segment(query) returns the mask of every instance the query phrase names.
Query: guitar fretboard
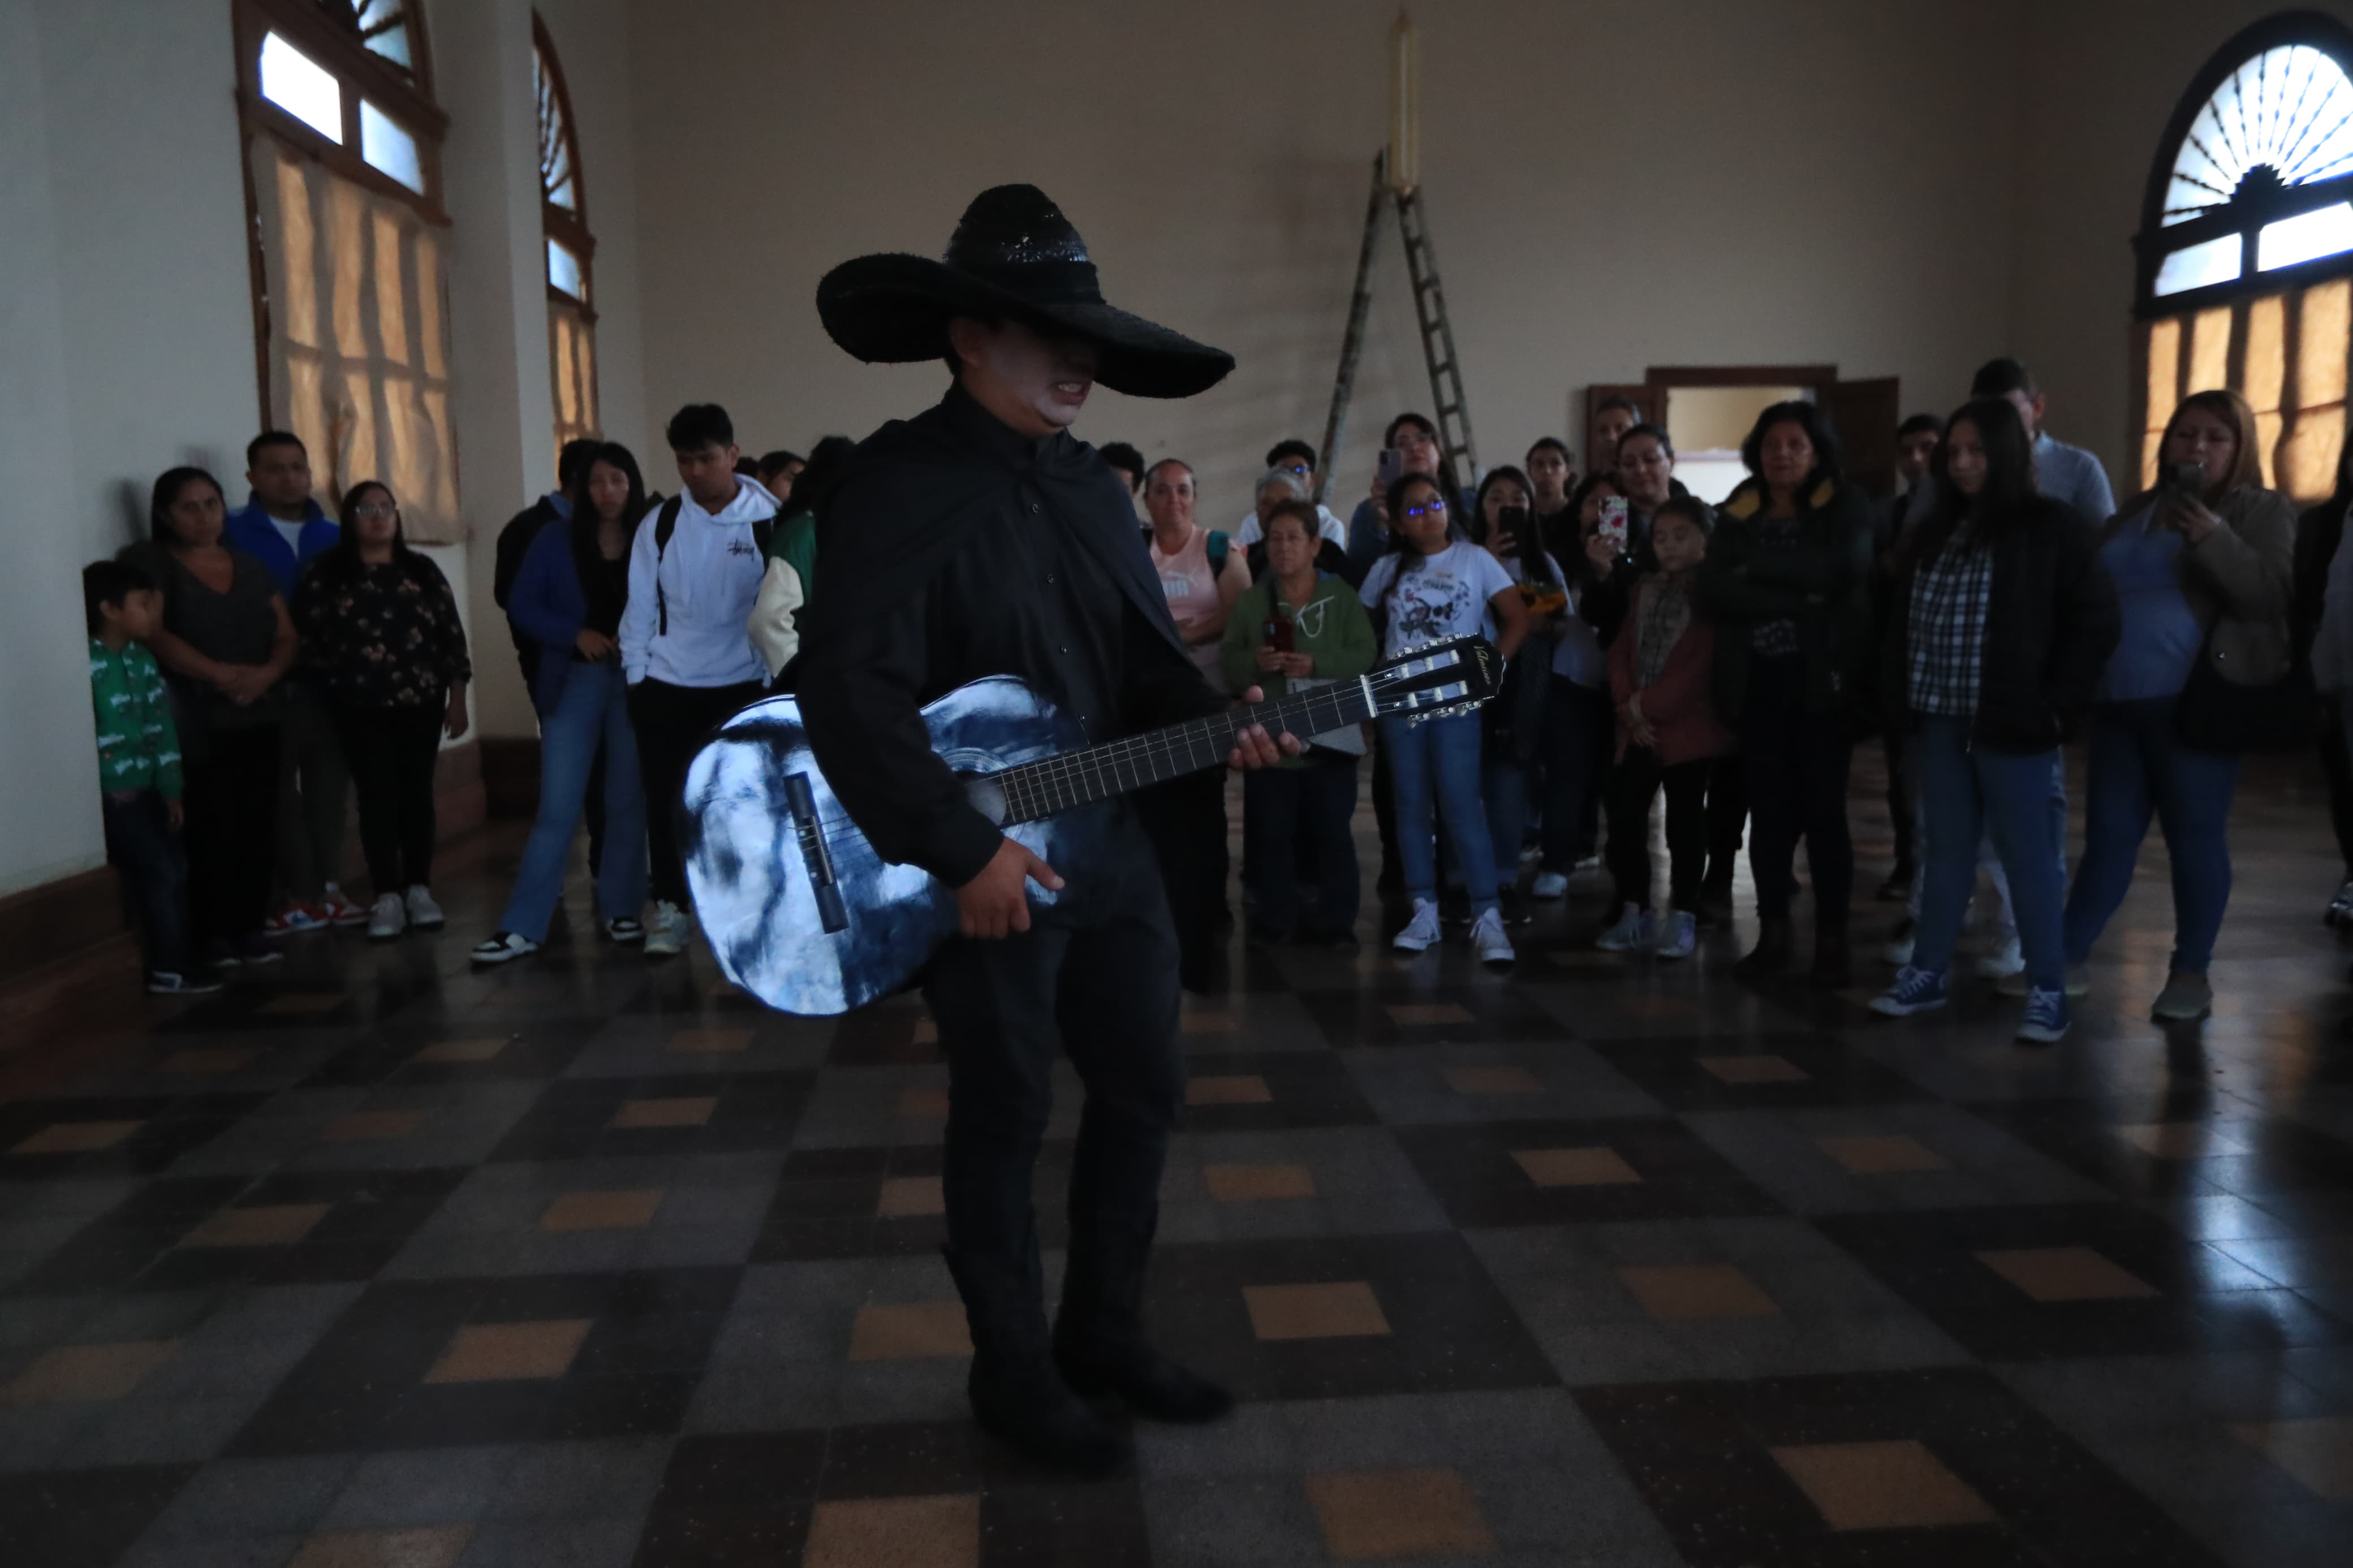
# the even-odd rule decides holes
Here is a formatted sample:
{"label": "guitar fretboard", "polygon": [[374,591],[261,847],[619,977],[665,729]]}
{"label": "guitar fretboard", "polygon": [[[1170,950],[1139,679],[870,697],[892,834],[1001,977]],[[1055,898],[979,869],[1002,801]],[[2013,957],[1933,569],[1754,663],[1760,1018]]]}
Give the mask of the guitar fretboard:
{"label": "guitar fretboard", "polygon": [[1038,820],[1082,805],[1225,763],[1241,730],[1262,724],[1271,736],[1297,735],[1302,739],[1359,723],[1375,716],[1368,682],[1356,679],[1317,689],[997,772],[988,777],[1004,791],[1008,824]]}

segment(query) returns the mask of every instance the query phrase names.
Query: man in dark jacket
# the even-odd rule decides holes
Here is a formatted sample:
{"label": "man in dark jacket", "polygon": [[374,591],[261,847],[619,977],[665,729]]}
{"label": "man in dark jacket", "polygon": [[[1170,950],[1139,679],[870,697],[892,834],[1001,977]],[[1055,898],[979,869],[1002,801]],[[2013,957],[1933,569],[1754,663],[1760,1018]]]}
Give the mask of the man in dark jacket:
{"label": "man in dark jacket", "polygon": [[[494,603],[502,613],[508,608],[513,587],[531,546],[543,528],[551,523],[569,523],[573,499],[603,443],[586,437],[565,443],[559,452],[557,489],[543,496],[518,513],[501,529],[495,544],[493,587]],[[588,854],[592,879],[599,873],[605,831],[605,752],[600,744],[592,764],[585,798],[584,816],[589,838]],[[534,684],[541,645],[510,622],[510,633],[528,692]]]}
{"label": "man in dark jacket", "polygon": [[[801,647],[797,694],[809,742],[840,802],[884,860],[916,865],[955,889],[961,933],[938,951],[922,983],[951,1069],[944,1173],[949,1265],[965,1304],[975,1352],[968,1390],[980,1425],[1050,1464],[1099,1475],[1125,1458],[1127,1442],[1078,1396],[1109,1392],[1148,1418],[1204,1422],[1227,1412],[1231,1396],[1153,1350],[1141,1331],[1141,1300],[1167,1136],[1182,1097],[1176,939],[1149,843],[1124,799],[1097,805],[1116,850],[1092,865],[1052,868],[1001,831],[929,744],[921,708],[981,676],[1013,675],[1040,689],[1095,742],[1224,709],[1177,637],[1120,479],[1069,431],[1095,380],[1132,395],[1184,396],[1208,388],[1232,367],[1229,356],[1103,305],[1082,241],[1042,192],[1011,185],[986,192],[969,206],[942,262],[907,256],[860,258],[820,282],[818,311],[835,342],[866,362],[946,359],[956,381],[935,408],[885,426],[860,447],[821,522],[828,580]],[[1049,1340],[1030,1183],[1050,1106],[1050,1070],[1059,1036],[1087,1090],[1071,1180],[1070,1247],[1060,1315]],[[1279,753],[1262,731],[1247,731],[1232,763],[1267,766]],[[1060,896],[1032,908],[1030,882]]]}

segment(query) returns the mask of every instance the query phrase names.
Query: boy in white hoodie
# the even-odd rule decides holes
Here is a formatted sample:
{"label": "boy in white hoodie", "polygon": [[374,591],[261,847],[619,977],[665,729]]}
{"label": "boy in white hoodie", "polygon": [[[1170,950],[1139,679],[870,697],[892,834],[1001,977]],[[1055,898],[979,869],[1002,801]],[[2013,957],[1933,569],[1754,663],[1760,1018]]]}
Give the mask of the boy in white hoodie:
{"label": "boy in white hoodie", "polygon": [[778,502],[761,484],[734,471],[739,454],[729,416],[717,405],[688,405],[670,420],[667,432],[684,493],[668,501],[636,534],[628,566],[627,603],[619,625],[620,652],[647,800],[653,914],[647,925],[645,950],[649,957],[675,956],[685,944],[688,892],[676,839],[675,818],[692,751],[715,725],[760,696],[767,673],[746,629],[764,574],[766,539]]}

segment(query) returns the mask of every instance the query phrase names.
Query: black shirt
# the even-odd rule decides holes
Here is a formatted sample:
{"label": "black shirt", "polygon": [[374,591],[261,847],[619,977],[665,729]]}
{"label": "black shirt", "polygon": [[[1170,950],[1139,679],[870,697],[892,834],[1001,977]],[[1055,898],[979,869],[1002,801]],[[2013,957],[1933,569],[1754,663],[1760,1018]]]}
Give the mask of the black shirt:
{"label": "black shirt", "polygon": [[828,562],[828,591],[809,609],[797,675],[798,701],[813,751],[841,803],[884,858],[919,866],[955,887],[971,879],[996,852],[999,831],[967,801],[957,776],[932,752],[920,707],[984,675],[1013,674],[1048,695],[1098,742],[1222,710],[1227,700],[1208,686],[1178,637],[1138,531],[1126,489],[1092,448],[1064,433],[1032,440],[1005,426],[958,388],[916,419],[889,425],[861,444],[819,522],[819,551]]}

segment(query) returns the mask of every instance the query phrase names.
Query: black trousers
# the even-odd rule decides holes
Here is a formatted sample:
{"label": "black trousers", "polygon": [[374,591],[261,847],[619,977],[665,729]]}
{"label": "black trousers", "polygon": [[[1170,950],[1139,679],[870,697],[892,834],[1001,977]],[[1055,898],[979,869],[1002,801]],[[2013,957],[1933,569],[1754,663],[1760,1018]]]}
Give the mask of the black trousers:
{"label": "black trousers", "polygon": [[1647,825],[1651,801],[1662,786],[1666,796],[1666,837],[1669,852],[1672,908],[1695,913],[1707,851],[1706,795],[1715,759],[1701,758],[1666,766],[1653,749],[1631,746],[1613,767],[1609,781],[1611,833],[1609,842],[1609,861],[1619,903],[1651,909],[1652,866],[1650,858]]}
{"label": "black trousers", "polygon": [[714,727],[763,695],[759,684],[749,682],[719,687],[681,687],[647,678],[628,689],[628,705],[636,738],[646,801],[651,897],[684,908],[689,904],[688,889],[678,847],[678,823],[687,770],[695,752]]}
{"label": "black trousers", "polygon": [[1749,813],[1746,772],[1743,759],[1736,752],[1713,761],[1707,788],[1707,867],[1703,884],[1722,889],[1729,895]]}
{"label": "black trousers", "polygon": [[100,797],[107,858],[116,868],[125,890],[138,910],[145,968],[151,973],[189,973],[191,964],[188,860],[180,837],[171,828],[164,798],[151,787],[121,798],[111,793]]}
{"label": "black trousers", "polygon": [[[1582,686],[1563,677],[1550,675],[1544,733],[1544,777],[1542,788],[1541,868],[1546,871],[1569,874],[1594,844],[1614,736],[1614,720],[1608,689]],[[1499,863],[1504,859],[1504,848],[1497,847]]]}
{"label": "black trousers", "polygon": [[1795,897],[1795,852],[1801,838],[1806,844],[1818,931],[1842,931],[1846,928],[1852,895],[1853,855],[1846,800],[1853,746],[1842,716],[1807,710],[1801,659],[1756,659],[1742,730],[1743,760],[1752,823],[1749,850],[1759,916],[1787,918]]}
{"label": "black trousers", "polygon": [[[1261,769],[1244,775],[1245,842],[1254,840],[1259,847],[1259,880],[1252,924],[1270,936],[1337,937],[1353,930],[1360,905],[1360,874],[1352,824],[1357,795],[1357,766],[1354,758],[1343,762],[1316,760],[1303,766]],[[1309,865],[1316,896],[1312,909],[1300,910],[1301,863]]]}
{"label": "black trousers", "polygon": [[2316,745],[2327,784],[2332,826],[2344,864],[2346,879],[2353,881],[2353,749],[2342,723],[2340,705],[2333,697],[2323,700],[2321,722],[2316,726]]}
{"label": "black trousers", "polygon": [[275,866],[280,727],[273,723],[247,729],[209,729],[191,749],[184,763],[184,840],[189,861],[192,936],[204,947],[259,934],[266,913]]}
{"label": "black trousers", "polygon": [[1114,805],[1120,820],[1103,863],[1060,867],[1069,884],[1064,903],[1033,910],[1031,930],[999,940],[951,938],[928,966],[923,988],[950,1065],[950,1111],[943,1167],[949,1257],[978,1354],[1011,1367],[1038,1367],[1049,1353],[1038,1234],[1031,1195],[1033,1170],[1051,1108],[1050,1068],[1059,1047],[1070,1055],[1085,1092],[1070,1184],[1070,1243],[1061,1331],[1116,1339],[1135,1333],[1167,1140],[1184,1095],[1185,1074],[1178,1035],[1177,943],[1153,858],[1130,809]]}
{"label": "black trousers", "polygon": [[358,807],[361,840],[374,893],[378,896],[429,884],[436,836],[435,777],[447,699],[427,706],[394,708],[338,708],[335,717]]}
{"label": "black trousers", "polygon": [[[1886,800],[1892,826],[1894,850],[1894,876],[1899,880],[1909,879],[1916,867],[1917,835],[1915,788],[1908,749],[1908,737],[1898,725],[1889,724],[1883,732],[1882,741],[1887,773]],[[2345,826],[2340,816],[2339,831],[2340,844],[2345,843]],[[2348,865],[2353,865],[2353,849],[2347,850]]]}

